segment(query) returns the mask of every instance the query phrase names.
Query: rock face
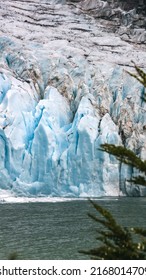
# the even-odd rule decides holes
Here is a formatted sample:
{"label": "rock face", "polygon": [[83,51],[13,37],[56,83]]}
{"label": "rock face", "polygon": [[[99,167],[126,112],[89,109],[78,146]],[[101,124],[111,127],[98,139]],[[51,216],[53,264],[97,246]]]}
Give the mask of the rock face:
{"label": "rock face", "polygon": [[131,195],[144,194],[143,190],[139,190],[138,186],[134,187],[127,184],[126,179],[131,177],[134,171],[124,165],[120,166],[114,157],[100,151],[100,144],[105,143],[122,144],[133,150],[143,158],[146,152],[145,138],[146,116],[146,105],[140,98],[144,92],[144,87],[126,73],[126,68],[133,72],[131,60],[135,61],[140,67],[145,68],[146,55],[144,44],[132,44],[139,37],[131,35],[131,39],[125,41],[120,34],[121,25],[117,31],[113,34],[114,20],[104,19],[96,14],[103,12],[105,7],[112,7],[110,1],[44,1],[40,4],[40,0],[26,1],[7,1],[0,3],[0,23],[1,27],[0,34],[0,187],[21,196],[49,195],[54,196],[88,196],[117,195],[124,193]]}
{"label": "rock face", "polygon": [[110,30],[110,31],[118,33],[122,39],[126,41],[139,43],[140,44],[146,42],[146,1],[142,0],[137,1],[129,0],[128,1],[122,0],[109,0],[103,1],[97,0],[99,1],[93,0],[84,0],[80,2],[80,6],[82,10],[87,12],[91,15],[98,19],[103,20],[102,23],[106,30]]}

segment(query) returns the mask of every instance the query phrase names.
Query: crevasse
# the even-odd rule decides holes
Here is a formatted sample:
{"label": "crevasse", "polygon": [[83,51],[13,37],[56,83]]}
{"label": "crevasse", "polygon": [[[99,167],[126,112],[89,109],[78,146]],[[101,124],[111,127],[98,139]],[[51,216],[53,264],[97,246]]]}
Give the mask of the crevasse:
{"label": "crevasse", "polygon": [[18,196],[51,196],[82,197],[117,196],[123,194],[132,195],[138,191],[126,184],[126,179],[131,177],[133,170],[122,165],[112,156],[100,151],[100,145],[104,143],[123,144],[137,152],[145,152],[145,133],[143,129],[145,125],[145,113],[146,105],[141,103],[140,97],[143,91],[143,86],[127,74],[122,67],[101,62],[96,65],[89,65],[86,59],[79,53],[73,56],[72,49],[68,50],[67,58],[63,48],[52,52],[51,48],[46,49],[41,45],[30,44],[28,48],[22,50],[19,44],[6,37],[0,37],[1,48],[0,89],[0,189],[10,190],[14,194]]}

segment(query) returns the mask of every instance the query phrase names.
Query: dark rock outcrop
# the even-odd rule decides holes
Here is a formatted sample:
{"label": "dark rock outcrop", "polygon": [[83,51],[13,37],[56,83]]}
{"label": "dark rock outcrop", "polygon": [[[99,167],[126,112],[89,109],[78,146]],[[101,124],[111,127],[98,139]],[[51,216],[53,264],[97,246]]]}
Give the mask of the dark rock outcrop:
{"label": "dark rock outcrop", "polygon": [[102,24],[104,25],[106,30],[108,29],[109,31],[120,34],[121,38],[126,41],[130,41],[138,43],[146,43],[146,0],[138,0],[140,1],[132,0],[103,0],[105,1],[97,0],[83,0],[79,1],[75,0],[69,0],[67,2],[77,4],[83,12],[88,14],[94,16],[94,18],[98,20],[102,20]]}

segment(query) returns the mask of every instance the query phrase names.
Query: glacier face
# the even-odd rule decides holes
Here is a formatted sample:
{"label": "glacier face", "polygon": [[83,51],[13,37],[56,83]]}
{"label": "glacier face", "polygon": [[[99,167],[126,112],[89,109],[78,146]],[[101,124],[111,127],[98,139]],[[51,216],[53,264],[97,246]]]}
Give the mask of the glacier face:
{"label": "glacier face", "polygon": [[[120,166],[114,157],[100,151],[100,145],[104,143],[123,144],[135,151],[138,155],[143,156],[146,152],[145,140],[146,104],[142,102],[140,98],[144,92],[143,86],[125,72],[126,67],[121,66],[121,55],[123,64],[131,64],[130,59],[135,58],[143,68],[145,56],[144,47],[139,50],[113,34],[109,35],[100,28],[96,30],[97,24],[95,20],[78,14],[78,18],[81,22],[79,28],[89,29],[88,36],[84,35],[76,26],[77,18],[73,11],[63,2],[63,11],[66,16],[64,24],[69,23],[64,33],[62,26],[55,28],[55,35],[62,31],[62,39],[54,39],[52,29],[46,34],[45,24],[37,29],[34,26],[34,35],[30,29],[29,23],[27,23],[28,30],[22,29],[23,40],[19,38],[20,32],[16,18],[14,34],[10,36],[9,31],[4,30],[5,37],[2,32],[0,39],[0,187],[20,196],[66,196],[77,197],[115,195],[126,192],[132,195],[139,190],[130,187],[126,181],[135,171],[125,166]],[[53,7],[58,21],[57,13],[61,13],[62,4],[57,1]],[[92,34],[95,29],[98,34]],[[41,42],[44,35],[45,42]],[[38,12],[37,17],[41,14]]]}

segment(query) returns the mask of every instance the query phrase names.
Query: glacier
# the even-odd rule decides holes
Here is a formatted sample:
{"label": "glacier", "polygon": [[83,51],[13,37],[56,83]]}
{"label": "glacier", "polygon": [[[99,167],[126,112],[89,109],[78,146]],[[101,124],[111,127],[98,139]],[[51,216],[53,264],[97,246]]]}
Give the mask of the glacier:
{"label": "glacier", "polygon": [[[126,73],[126,69],[133,71],[132,58],[140,67],[145,68],[145,46],[137,46],[120,38],[119,34],[112,33],[109,35],[95,19],[85,13],[79,13],[80,5],[74,8],[64,1],[45,1],[39,7],[39,1],[35,0],[34,5],[36,9],[35,15],[37,19],[32,29],[33,17],[29,23],[26,19],[31,12],[34,16],[33,5],[28,2],[18,1],[17,7],[15,7],[16,17],[13,17],[13,4],[9,8],[9,17],[6,17],[6,24],[0,19],[3,26],[0,32],[0,192],[6,191],[16,196],[34,197],[38,196],[69,197],[92,197],[130,195],[145,195],[145,189],[130,184],[126,181],[136,171],[129,167],[122,165],[111,155],[100,151],[100,145],[104,143],[110,143],[118,145],[125,145],[143,158],[146,154],[145,134],[146,120],[146,105],[140,98],[144,93],[144,87],[132,77]],[[23,19],[19,20],[20,10],[17,15],[17,10],[25,6],[27,13]],[[42,19],[43,11],[48,6],[47,14]],[[13,28],[10,28],[12,17],[13,19]],[[1,7],[2,12],[5,6],[4,2]],[[41,21],[41,25],[37,24]]]}

